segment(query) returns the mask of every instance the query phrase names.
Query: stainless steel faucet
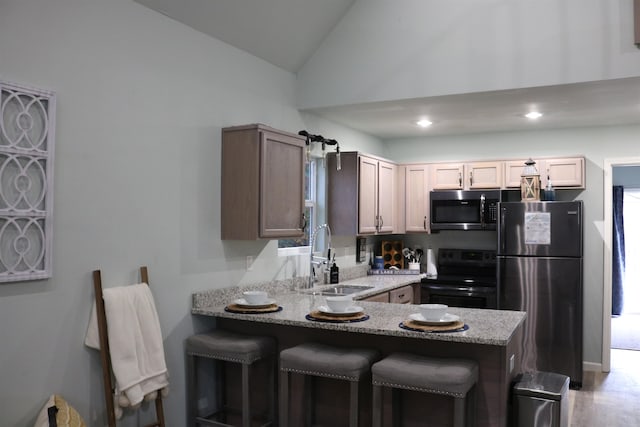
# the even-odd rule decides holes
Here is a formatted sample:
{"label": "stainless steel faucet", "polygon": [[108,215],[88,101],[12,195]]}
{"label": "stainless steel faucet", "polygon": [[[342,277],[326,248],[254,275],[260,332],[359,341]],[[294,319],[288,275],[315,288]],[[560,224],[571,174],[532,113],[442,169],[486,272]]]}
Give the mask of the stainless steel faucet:
{"label": "stainless steel faucet", "polygon": [[[331,232],[330,228],[328,224],[322,224],[315,228],[311,235],[310,242],[310,253],[309,276],[308,288],[312,288],[314,284],[314,279],[315,275],[314,268],[315,266],[326,265],[330,262],[331,250]],[[314,256],[314,248],[316,240],[317,234],[322,229],[326,230],[327,239],[325,243],[326,243],[326,257],[322,256]]]}

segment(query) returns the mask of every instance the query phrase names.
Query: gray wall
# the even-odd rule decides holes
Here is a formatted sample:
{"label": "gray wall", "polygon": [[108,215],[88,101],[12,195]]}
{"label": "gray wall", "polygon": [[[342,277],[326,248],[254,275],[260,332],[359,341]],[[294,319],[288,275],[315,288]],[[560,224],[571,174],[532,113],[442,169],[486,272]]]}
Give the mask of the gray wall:
{"label": "gray wall", "polygon": [[[602,279],[602,162],[604,158],[637,155],[634,145],[639,127],[582,129],[522,134],[503,134],[384,142],[297,112],[294,100],[296,77],[128,0],[3,0],[0,4],[0,78],[56,91],[58,95],[56,155],[55,159],[53,279],[0,285],[0,425],[30,426],[49,393],[60,393],[77,407],[90,425],[99,425],[104,411],[98,355],[82,345],[92,299],[91,270],[103,269],[105,287],[137,282],[137,266],[147,264],[164,336],[172,390],[165,404],[169,426],[184,424],[184,382],[183,339],[212,325],[190,315],[190,295],[196,291],[279,277],[283,261],[276,256],[276,242],[221,242],[220,237],[220,127],[258,122],[294,132],[303,128],[339,140],[343,150],[358,150],[406,161],[458,160],[510,156],[586,154],[588,190],[575,195],[586,201],[586,329],[585,356],[589,361],[599,362]],[[352,89],[366,94],[384,80],[388,66],[406,67],[407,63],[392,55],[372,62],[366,71],[346,63],[335,69],[359,78],[374,70],[374,82],[365,79]],[[331,72],[309,89],[340,93],[344,88]],[[353,263],[353,240],[344,238],[333,243],[340,247],[341,266]],[[593,43],[595,51],[622,54],[615,37],[605,44]],[[575,15],[576,22],[594,23],[592,0],[587,13]],[[122,427],[144,424],[144,414],[126,417]],[[245,271],[245,256],[257,259],[252,272]],[[389,75],[395,87],[402,81],[402,75]],[[362,46],[376,40],[363,39]],[[527,73],[526,62],[520,70]]]}
{"label": "gray wall", "polygon": [[[224,242],[220,240],[220,129],[224,126],[259,122],[293,132],[304,128],[340,140],[342,148],[384,154],[384,145],[374,138],[316,120],[307,122],[293,106],[295,76],[128,0],[3,0],[0,4],[0,79],[57,91],[57,144],[55,156],[53,278],[44,281],[0,284],[0,426],[32,426],[36,414],[51,393],[60,393],[77,407],[89,425],[99,425],[104,409],[98,353],[84,347],[83,340],[93,297],[91,271],[102,268],[105,287],[136,283],[139,265],[147,265],[163,331],[172,391],[165,403],[169,426],[184,426],[184,376],[183,341],[189,334],[210,326],[189,314],[192,292],[276,277],[284,261],[276,256],[277,242]],[[144,416],[129,416],[120,426],[143,425]],[[256,258],[252,273],[245,270],[245,256]]]}
{"label": "gray wall", "polygon": [[627,188],[640,188],[640,166],[613,166],[612,181],[613,185],[621,185]]}
{"label": "gray wall", "polygon": [[492,0],[488,1],[406,0],[399,2],[384,0],[357,0],[299,73],[296,92],[299,107],[306,108],[518,88],[612,79],[640,75],[640,51],[635,47],[633,37],[633,0],[538,0]]}

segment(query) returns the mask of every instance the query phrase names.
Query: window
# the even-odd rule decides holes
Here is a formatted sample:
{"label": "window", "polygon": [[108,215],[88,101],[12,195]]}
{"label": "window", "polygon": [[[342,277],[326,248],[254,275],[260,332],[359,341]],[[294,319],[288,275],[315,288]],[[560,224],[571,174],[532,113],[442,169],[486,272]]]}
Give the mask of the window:
{"label": "window", "polygon": [[307,219],[307,225],[303,236],[298,238],[282,239],[278,240],[279,255],[285,256],[290,255],[299,254],[300,250],[282,250],[288,248],[292,248],[309,247],[310,234],[317,224],[317,190],[318,176],[317,172],[318,158],[313,158],[305,165],[305,184],[304,188],[305,194],[305,216]]}

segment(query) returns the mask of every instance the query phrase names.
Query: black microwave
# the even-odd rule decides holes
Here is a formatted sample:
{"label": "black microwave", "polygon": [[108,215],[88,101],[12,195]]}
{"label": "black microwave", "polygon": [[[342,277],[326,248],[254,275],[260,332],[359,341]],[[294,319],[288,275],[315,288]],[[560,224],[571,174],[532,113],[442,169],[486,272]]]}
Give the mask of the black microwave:
{"label": "black microwave", "polygon": [[430,191],[430,222],[432,231],[443,230],[496,230],[496,225],[498,213],[498,204],[501,199],[501,190],[483,190],[451,190],[449,191]]}

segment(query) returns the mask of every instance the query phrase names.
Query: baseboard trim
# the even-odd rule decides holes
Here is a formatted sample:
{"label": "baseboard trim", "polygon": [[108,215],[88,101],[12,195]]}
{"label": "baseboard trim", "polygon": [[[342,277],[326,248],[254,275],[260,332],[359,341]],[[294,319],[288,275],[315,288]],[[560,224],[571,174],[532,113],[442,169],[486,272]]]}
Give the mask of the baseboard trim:
{"label": "baseboard trim", "polygon": [[583,369],[584,371],[603,372],[602,369],[602,365],[601,363],[589,362],[583,362]]}

